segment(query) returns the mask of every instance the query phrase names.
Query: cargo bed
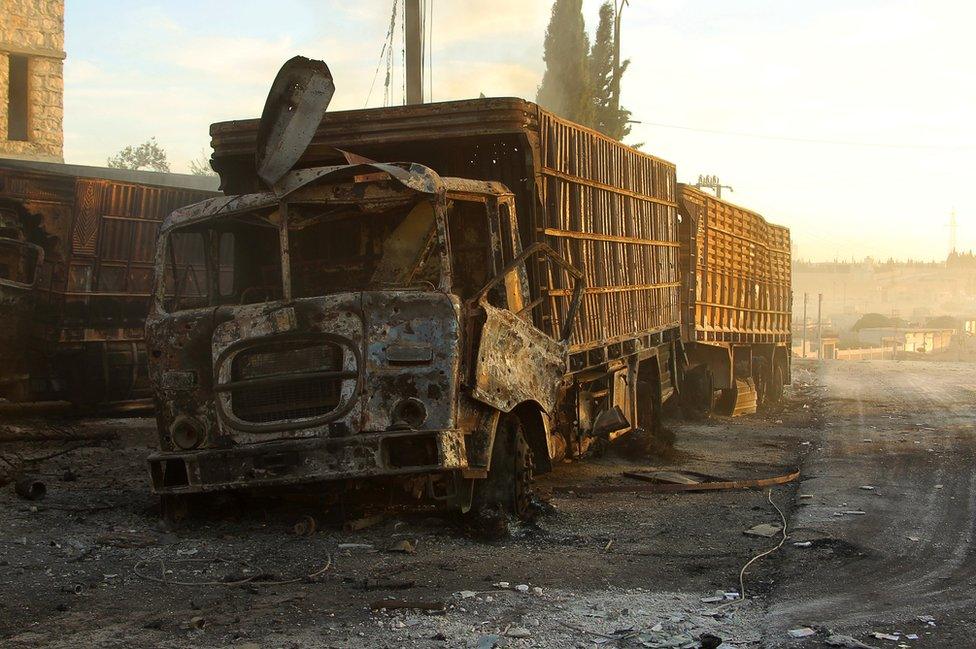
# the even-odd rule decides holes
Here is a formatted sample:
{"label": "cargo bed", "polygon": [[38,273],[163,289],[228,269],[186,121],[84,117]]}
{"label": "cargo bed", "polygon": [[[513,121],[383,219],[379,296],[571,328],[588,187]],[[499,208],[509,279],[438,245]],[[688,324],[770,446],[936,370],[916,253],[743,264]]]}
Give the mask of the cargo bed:
{"label": "cargo bed", "polygon": [[[555,116],[532,103],[520,99],[499,98],[327,113],[299,167],[346,163],[345,151],[379,161],[409,161],[429,166],[441,175],[502,182],[515,194],[522,247],[543,240],[585,273],[586,291],[570,347],[572,369],[582,369],[632,352],[637,348],[676,338],[679,330],[679,250],[675,166]],[[259,120],[221,122],[211,126],[214,166],[221,175],[223,191],[233,195],[259,189],[253,161]],[[543,276],[541,266],[529,269],[533,297],[541,301],[533,316],[537,327],[554,336],[560,329],[570,295],[554,278]]]}

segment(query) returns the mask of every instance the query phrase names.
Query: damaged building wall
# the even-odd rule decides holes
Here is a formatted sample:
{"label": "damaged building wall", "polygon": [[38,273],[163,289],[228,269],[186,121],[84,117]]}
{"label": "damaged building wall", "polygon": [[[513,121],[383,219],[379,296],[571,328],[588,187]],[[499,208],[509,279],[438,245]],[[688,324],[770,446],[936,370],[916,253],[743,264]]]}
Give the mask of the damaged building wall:
{"label": "damaged building wall", "polygon": [[63,111],[64,1],[60,0],[3,0],[0,16],[0,157],[57,162],[63,161]]}

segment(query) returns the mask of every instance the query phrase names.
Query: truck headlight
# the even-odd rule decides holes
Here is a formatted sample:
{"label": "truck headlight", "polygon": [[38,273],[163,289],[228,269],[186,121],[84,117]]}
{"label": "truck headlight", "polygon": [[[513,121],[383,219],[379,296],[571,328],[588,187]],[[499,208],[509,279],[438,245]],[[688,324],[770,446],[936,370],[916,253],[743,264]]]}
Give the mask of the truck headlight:
{"label": "truck headlight", "polygon": [[205,437],[205,428],[202,422],[192,417],[184,415],[179,415],[170,427],[170,435],[174,445],[183,450],[190,450],[199,446],[203,441]]}
{"label": "truck headlight", "polygon": [[427,418],[428,413],[426,407],[422,401],[416,398],[411,397],[400,400],[396,403],[393,409],[391,416],[392,424],[391,429],[404,428],[419,429],[423,425]]}

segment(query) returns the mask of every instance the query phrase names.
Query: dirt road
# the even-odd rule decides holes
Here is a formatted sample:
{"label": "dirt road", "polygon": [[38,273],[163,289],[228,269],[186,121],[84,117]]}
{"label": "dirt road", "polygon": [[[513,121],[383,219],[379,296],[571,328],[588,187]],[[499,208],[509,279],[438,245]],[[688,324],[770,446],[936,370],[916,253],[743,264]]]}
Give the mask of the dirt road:
{"label": "dirt road", "polygon": [[[972,541],[976,519],[976,366],[964,364],[881,361],[827,364],[819,376],[827,390],[826,425],[803,465],[802,495],[792,516],[792,538],[814,542],[806,553],[791,553],[783,568],[783,578],[771,598],[768,631],[771,646],[787,629],[808,624],[826,626],[876,644],[895,646],[895,642],[873,639],[871,632],[919,634],[912,647],[976,647],[976,629],[974,625],[976,573]],[[935,627],[919,620],[918,616],[933,616]]]}
{"label": "dirt road", "polygon": [[[922,638],[911,646],[966,646],[972,574],[968,550],[973,504],[972,456],[973,410],[972,365],[852,363],[796,372],[788,403],[780,410],[755,417],[672,424],[679,438],[674,458],[637,463],[612,453],[600,459],[561,465],[537,484],[549,507],[537,524],[517,528],[511,539],[494,543],[473,540],[452,519],[419,514],[393,514],[365,529],[346,533],[337,513],[294,495],[287,502],[225,499],[219,517],[172,530],[161,523],[147,488],[144,459],[154,440],[151,420],[118,420],[59,424],[73,435],[108,434],[116,438],[41,463],[49,496],[33,503],[15,498],[9,485],[0,490],[0,644],[11,647],[146,646],[177,647],[591,647],[595,646],[698,647],[708,633],[732,647],[822,646],[823,631],[813,640],[789,640],[786,630],[808,624],[853,634],[872,644],[896,647],[897,643],[871,639],[869,631],[916,631]],[[774,489],[771,496],[790,518],[791,538],[779,552],[756,563],[745,576],[748,601],[735,605],[703,600],[739,590],[739,569],[752,557],[776,544],[776,539],[745,537],[743,529],[780,520],[761,490],[683,494],[587,493],[587,488],[631,484],[622,471],[651,468],[687,469],[732,479],[774,476],[800,464],[804,482]],[[43,455],[65,442],[0,445],[0,454]],[[0,423],[0,436],[37,434],[51,423]],[[389,598],[444,610],[373,610],[370,605]],[[296,536],[292,526],[306,514],[317,520],[311,536]],[[937,627],[925,626],[915,615],[934,615]],[[792,543],[811,539],[809,549]]]}

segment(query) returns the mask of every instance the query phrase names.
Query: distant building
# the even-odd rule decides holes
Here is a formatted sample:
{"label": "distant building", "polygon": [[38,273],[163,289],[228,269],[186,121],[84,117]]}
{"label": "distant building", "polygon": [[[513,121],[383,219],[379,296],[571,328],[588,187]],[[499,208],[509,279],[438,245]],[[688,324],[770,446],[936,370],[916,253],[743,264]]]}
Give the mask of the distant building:
{"label": "distant building", "polygon": [[954,329],[930,328],[911,328],[880,327],[861,329],[858,333],[859,340],[864,344],[877,345],[890,348],[894,345],[901,347],[905,352],[930,353],[941,351],[948,347],[954,333]]}
{"label": "distant building", "polygon": [[0,157],[18,159],[55,162],[63,162],[63,114],[64,6],[64,0],[3,0],[0,12]]}

